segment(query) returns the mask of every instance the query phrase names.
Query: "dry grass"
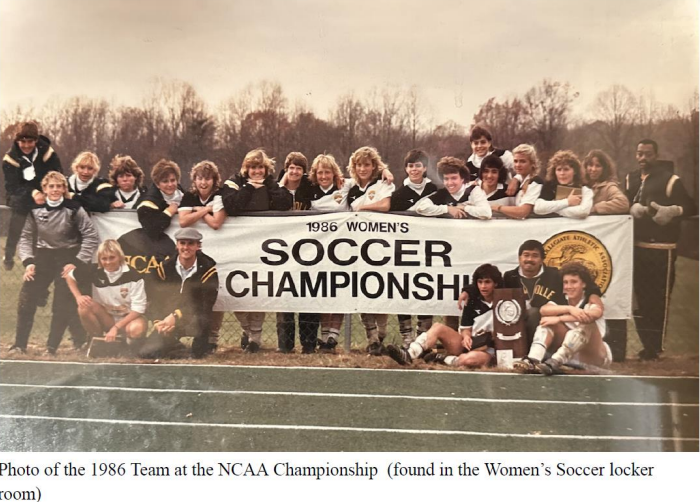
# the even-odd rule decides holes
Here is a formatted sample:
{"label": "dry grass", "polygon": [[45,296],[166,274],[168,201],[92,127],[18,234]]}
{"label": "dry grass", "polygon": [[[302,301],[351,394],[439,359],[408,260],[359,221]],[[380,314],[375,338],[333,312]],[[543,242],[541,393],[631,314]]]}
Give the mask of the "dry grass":
{"label": "dry grass", "polygon": [[[359,350],[353,350],[347,353],[340,348],[336,354],[320,354],[304,355],[299,353],[281,354],[272,349],[262,349],[258,354],[247,354],[237,347],[222,347],[216,353],[203,359],[179,359],[145,360],[126,358],[111,358],[95,359],[89,358],[82,352],[61,348],[56,356],[43,355],[44,346],[30,345],[27,354],[8,354],[8,347],[0,348],[0,358],[8,360],[33,360],[70,362],[151,363],[155,364],[159,363],[232,365],[349,368],[384,369],[401,369],[403,368],[388,357],[373,357]],[[610,369],[613,374],[622,375],[653,376],[698,376],[699,363],[698,356],[675,356],[664,356],[656,362],[642,362],[630,359],[623,363],[613,363]],[[427,364],[421,361],[414,364],[411,369],[467,371],[471,370]],[[486,368],[478,371],[501,372],[505,370],[493,368]],[[577,371],[579,375],[585,372]]]}

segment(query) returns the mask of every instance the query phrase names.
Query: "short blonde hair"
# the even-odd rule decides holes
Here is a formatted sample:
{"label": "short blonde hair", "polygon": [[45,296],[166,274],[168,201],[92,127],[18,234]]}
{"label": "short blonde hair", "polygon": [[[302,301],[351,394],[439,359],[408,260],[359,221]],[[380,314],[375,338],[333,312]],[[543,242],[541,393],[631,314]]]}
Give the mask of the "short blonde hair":
{"label": "short blonde hair", "polygon": [[355,182],[359,183],[356,172],[356,166],[361,162],[368,160],[373,164],[373,179],[377,179],[383,170],[388,169],[388,167],[382,160],[378,152],[375,148],[366,146],[358,149],[351,155],[347,169],[348,172]]}
{"label": "short blonde hair", "polygon": [[248,172],[249,168],[261,166],[262,165],[265,169],[265,176],[267,177],[275,173],[275,159],[268,157],[264,150],[260,148],[258,148],[247,153],[243,161],[240,171],[240,175],[244,178],[248,178]]}
{"label": "short blonde hair", "polygon": [[519,154],[527,157],[532,165],[532,170],[534,175],[538,174],[540,167],[539,161],[536,150],[534,146],[529,144],[521,144],[512,150],[513,155]]}
{"label": "short blonde hair", "polygon": [[99,159],[95,153],[88,151],[83,151],[78,154],[73,161],[71,165],[71,169],[73,173],[77,173],[77,167],[80,165],[89,165],[94,168],[96,173],[100,171],[101,165]]}
{"label": "short blonde hair", "polygon": [[213,190],[215,190],[221,186],[221,177],[217,165],[213,162],[206,160],[195,164],[190,172],[190,177],[192,185],[191,188],[192,193],[198,194],[195,181],[197,175],[205,179],[209,178],[213,179]]}
{"label": "short blonde hair", "polygon": [[46,191],[45,190],[48,184],[52,181],[61,183],[63,185],[65,193],[68,194],[68,185],[66,177],[62,173],[55,171],[49,171],[44,177],[41,182],[42,191]]}
{"label": "short blonde hair", "polygon": [[341,188],[345,182],[341,170],[332,154],[319,154],[313,161],[310,172],[309,178],[313,183],[318,185],[317,174],[318,169],[323,168],[327,168],[333,171],[334,175],[334,184],[337,188]]}
{"label": "short blonde hair", "polygon": [[98,267],[101,267],[100,260],[103,255],[108,254],[114,254],[118,256],[120,260],[120,263],[126,263],[126,259],[122,248],[117,240],[111,239],[107,239],[100,244],[97,249]]}

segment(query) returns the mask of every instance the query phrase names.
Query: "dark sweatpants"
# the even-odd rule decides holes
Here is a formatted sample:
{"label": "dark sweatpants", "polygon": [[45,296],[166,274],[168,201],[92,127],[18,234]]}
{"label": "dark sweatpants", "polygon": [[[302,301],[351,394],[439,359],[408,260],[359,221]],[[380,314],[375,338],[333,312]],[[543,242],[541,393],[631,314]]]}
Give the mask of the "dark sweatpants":
{"label": "dark sweatpants", "polygon": [[51,321],[47,344],[49,349],[56,349],[60,344],[66,329],[70,324],[75,345],[80,345],[84,340],[79,339],[80,335],[84,335],[84,331],[80,325],[76,303],[65,281],[61,276],[64,266],[74,260],[79,248],[53,250],[37,249],[35,259],[36,268],[34,280],[24,282],[19,295],[15,346],[25,349],[31,332],[37,307],[45,304],[48,294],[49,285],[54,282],[54,289]]}
{"label": "dark sweatpants", "polygon": [[[311,350],[315,348],[317,342],[318,330],[320,322],[320,314],[314,313],[299,313],[299,335],[300,343],[304,349]],[[279,349],[286,352],[294,349],[295,343],[295,314],[288,312],[279,312],[277,315],[277,325],[278,345]]]}

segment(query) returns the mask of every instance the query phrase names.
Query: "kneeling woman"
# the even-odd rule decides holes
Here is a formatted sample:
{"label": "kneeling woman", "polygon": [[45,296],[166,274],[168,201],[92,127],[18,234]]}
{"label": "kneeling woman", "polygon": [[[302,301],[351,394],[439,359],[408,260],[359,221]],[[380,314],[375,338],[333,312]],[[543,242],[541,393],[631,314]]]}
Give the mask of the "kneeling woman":
{"label": "kneeling woman", "polygon": [[[476,269],[473,275],[473,283],[478,291],[478,297],[469,299],[467,306],[463,309],[459,332],[441,323],[436,323],[425,333],[418,336],[408,349],[392,345],[387,346],[388,355],[402,365],[407,365],[421,357],[427,362],[434,362],[452,366],[481,367],[492,364],[495,354],[492,336],[493,328],[493,316],[492,309],[495,288],[503,288],[503,278],[498,268],[490,264],[483,264]],[[439,340],[445,349],[445,353],[437,353],[431,352]]]}
{"label": "kneeling woman", "polygon": [[[612,355],[609,347],[603,340],[606,332],[603,305],[598,289],[588,269],[579,262],[571,262],[564,265],[560,271],[563,282],[563,290],[566,297],[566,304],[561,305],[551,302],[542,306],[540,325],[535,332],[534,337],[528,356],[522,360],[514,361],[514,368],[524,372],[537,372],[547,375],[561,373],[563,365],[573,362],[605,367],[609,366],[612,360]],[[545,359],[545,354],[552,349],[557,349],[551,358]]]}
{"label": "kneeling woman", "polygon": [[[114,342],[120,334],[126,335],[127,344],[142,339],[148,326],[144,315],[147,303],[143,277],[138,272],[126,264],[125,257],[122,248],[116,240],[108,239],[99,245],[97,252],[98,263],[84,266],[73,270],[66,275],[67,284],[77,303],[80,319],[89,336],[99,336],[105,333],[106,342]],[[83,295],[77,284],[91,285],[90,295]]]}

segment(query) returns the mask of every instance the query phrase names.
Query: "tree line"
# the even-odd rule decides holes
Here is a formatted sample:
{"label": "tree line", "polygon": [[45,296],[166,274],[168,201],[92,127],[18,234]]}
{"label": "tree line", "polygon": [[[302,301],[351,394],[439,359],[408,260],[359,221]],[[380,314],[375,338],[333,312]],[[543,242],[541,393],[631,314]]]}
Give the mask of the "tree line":
{"label": "tree line", "polygon": [[261,146],[281,164],[289,151],[301,151],[311,160],[320,153],[332,153],[343,167],[354,150],[365,145],[375,146],[399,180],[403,179],[402,159],[409,148],[424,148],[435,161],[446,154],[466,158],[470,155],[468,130],[477,123],[492,130],[495,147],[511,149],[523,142],[535,144],[543,164],[558,149],[570,149],[582,156],[595,147],[607,151],[616,162],[620,179],[636,166],[634,155],[637,140],[647,136],[659,142],[662,158],[676,162],[676,170],[698,202],[698,93],[691,97],[685,111],[661,104],[649,95],[636,95],[625,86],[615,85],[598,92],[585,116],[575,116],[571,109],[580,96],[569,83],[544,78],[521,96],[492,97],[480,106],[467,127],[452,121],[434,125],[430,104],[418,88],[385,87],[373,89],[361,97],[352,92],[338,97],[325,118],[317,116],[305,102],[297,101],[292,103],[278,82],[264,81],[252,84],[214,107],[209,106],[188,82],[158,80],[145,92],[140,107],[115,105],[105,100],[80,97],[51,100],[39,109],[28,106],[3,111],[0,117],[0,147],[4,153],[11,147],[17,122],[34,118],[40,123],[42,132],[51,139],[67,170],[71,160],[82,150],[94,151],[103,162],[102,175],[106,174],[110,160],[117,154],[130,154],[147,173],[158,159],[167,158],[176,161],[183,170],[184,185],[189,183],[187,173],[194,163],[206,159],[215,161],[226,178],[236,173],[246,152]]}

